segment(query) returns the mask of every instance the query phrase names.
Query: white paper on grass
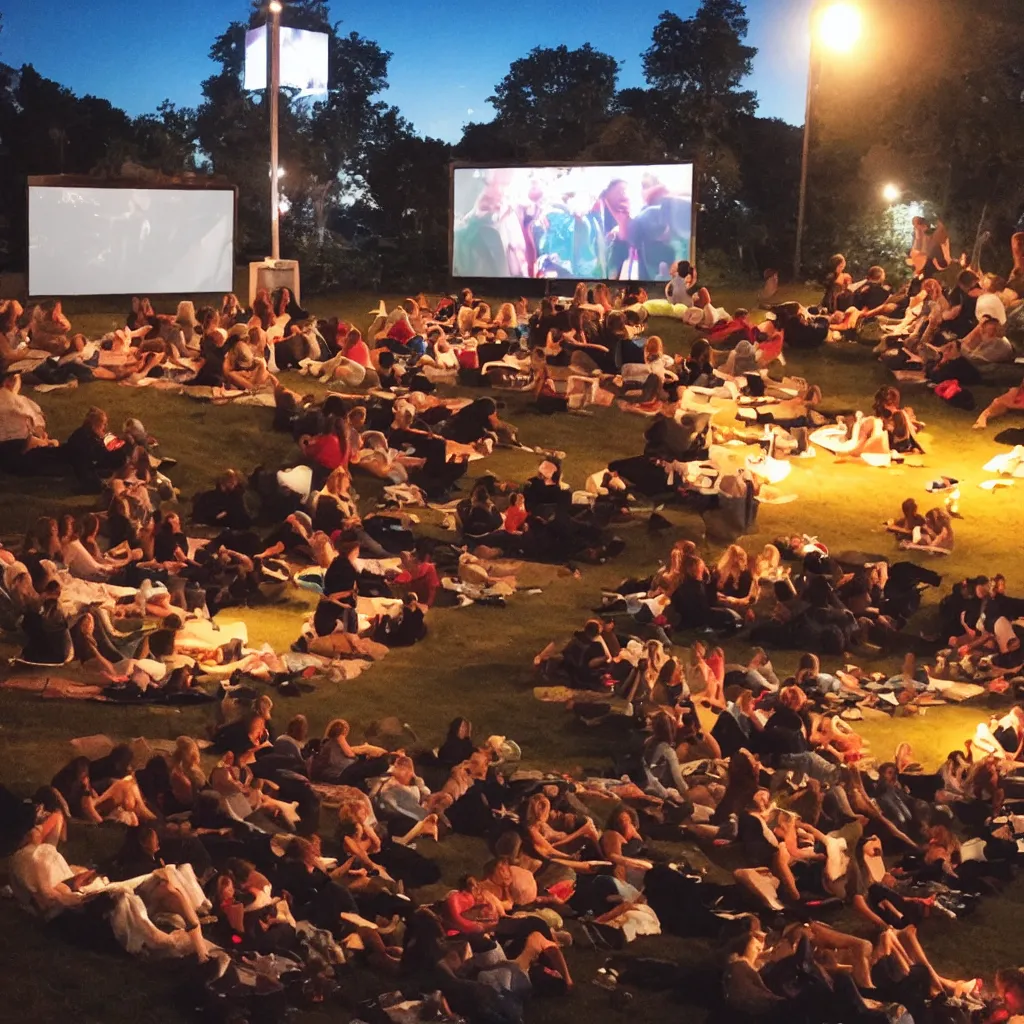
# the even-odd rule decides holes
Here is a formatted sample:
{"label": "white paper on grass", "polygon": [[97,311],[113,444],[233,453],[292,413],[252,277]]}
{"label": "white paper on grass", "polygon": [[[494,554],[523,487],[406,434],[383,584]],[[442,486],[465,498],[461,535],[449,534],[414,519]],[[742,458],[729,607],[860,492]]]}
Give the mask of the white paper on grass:
{"label": "white paper on grass", "polygon": [[225,189],[182,189],[31,186],[29,192],[29,290],[32,295],[91,295],[193,293],[226,292],[232,289],[234,257],[234,191]]}
{"label": "white paper on grass", "polygon": [[[280,83],[282,87],[298,89],[300,96],[324,95],[328,92],[329,38],[327,34],[283,27],[280,30]],[[263,25],[246,33],[244,76],[243,84],[246,91],[259,91],[267,88],[268,82],[267,27]]]}

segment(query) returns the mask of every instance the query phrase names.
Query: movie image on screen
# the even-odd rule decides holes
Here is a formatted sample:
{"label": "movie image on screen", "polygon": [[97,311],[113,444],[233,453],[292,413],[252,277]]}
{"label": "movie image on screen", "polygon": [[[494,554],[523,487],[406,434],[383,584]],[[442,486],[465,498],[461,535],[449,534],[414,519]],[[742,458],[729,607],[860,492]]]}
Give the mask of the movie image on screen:
{"label": "movie image on screen", "polygon": [[234,191],[221,189],[153,189],[29,186],[29,288],[32,295],[81,295],[231,292],[234,256]]}
{"label": "movie image on screen", "polygon": [[452,186],[452,276],[474,278],[552,278],[657,281],[669,279],[669,268],[675,260],[692,259],[693,167],[692,163],[655,165],[476,168],[454,167]]}
{"label": "movie image on screen", "polygon": [[[283,88],[299,89],[299,97],[322,95],[328,93],[329,59],[329,36],[325,33],[281,27],[280,32],[280,83]],[[267,45],[267,29],[264,25],[246,32],[244,76],[244,87],[248,92],[267,89],[268,56]]]}

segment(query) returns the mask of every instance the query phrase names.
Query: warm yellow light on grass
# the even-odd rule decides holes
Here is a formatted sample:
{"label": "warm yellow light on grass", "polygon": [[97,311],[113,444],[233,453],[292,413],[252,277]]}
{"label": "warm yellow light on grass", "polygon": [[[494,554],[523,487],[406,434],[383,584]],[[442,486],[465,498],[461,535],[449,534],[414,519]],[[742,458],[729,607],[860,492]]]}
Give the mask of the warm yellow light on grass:
{"label": "warm yellow light on grass", "polygon": [[883,199],[888,203],[893,204],[899,201],[902,194],[902,190],[897,185],[892,183],[888,183],[883,187],[882,192]]}
{"label": "warm yellow light on grass", "polygon": [[818,38],[823,45],[832,51],[844,53],[850,52],[857,44],[862,34],[862,14],[856,4],[841,2],[830,4],[820,12],[817,30]]}

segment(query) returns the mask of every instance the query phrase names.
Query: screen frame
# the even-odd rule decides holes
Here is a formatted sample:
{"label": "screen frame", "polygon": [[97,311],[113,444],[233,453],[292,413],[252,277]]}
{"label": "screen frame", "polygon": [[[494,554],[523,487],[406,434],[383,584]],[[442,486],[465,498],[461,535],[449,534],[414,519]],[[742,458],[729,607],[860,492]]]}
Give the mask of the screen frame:
{"label": "screen frame", "polygon": [[[26,219],[26,288],[28,298],[62,298],[32,291],[31,262],[31,219],[30,192],[33,187],[52,188],[58,187],[121,190],[173,191],[211,191],[230,192],[232,196],[232,292],[234,288],[234,274],[237,267],[238,241],[239,188],[225,180],[198,178],[155,182],[126,178],[109,178],[99,179],[85,175],[39,175],[27,177],[25,193],[26,210],[30,212]],[[152,296],[178,295],[180,293],[150,292]],[[121,295],[129,293],[106,293],[112,295]],[[81,295],[87,298],[92,295]]]}
{"label": "screen frame", "polygon": [[[699,162],[695,156],[672,161],[664,160],[657,162],[631,163],[621,160],[558,162],[547,160],[522,161],[511,163],[507,160],[485,162],[457,160],[449,161],[448,280],[511,281],[551,282],[558,279],[544,278],[496,277],[483,278],[468,276],[455,277],[454,271],[455,170],[480,170],[497,169],[585,167],[653,167],[689,164],[693,169],[691,197],[690,250],[690,263],[695,262],[697,247],[698,170]],[[576,280],[617,283],[622,279],[606,278],[570,278]],[[658,281],[637,281],[643,284],[658,284]]]}

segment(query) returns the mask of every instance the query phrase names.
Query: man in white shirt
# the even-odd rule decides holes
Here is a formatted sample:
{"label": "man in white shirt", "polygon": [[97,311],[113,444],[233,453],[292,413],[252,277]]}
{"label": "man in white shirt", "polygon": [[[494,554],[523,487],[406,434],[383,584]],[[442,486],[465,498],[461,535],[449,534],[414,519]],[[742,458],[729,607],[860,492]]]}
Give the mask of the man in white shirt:
{"label": "man in white shirt", "polygon": [[70,866],[54,844],[57,838],[52,836],[53,842],[47,841],[48,833],[54,831],[47,827],[53,815],[47,822],[30,830],[22,846],[10,859],[9,865],[12,888],[20,903],[50,921],[65,909],[80,906],[87,898],[81,889],[97,880],[96,872]]}
{"label": "man in white shirt", "polygon": [[21,394],[21,374],[11,373],[4,378],[0,387],[0,443],[16,440],[24,441],[32,435],[46,435],[46,425],[45,418],[39,405]]}

